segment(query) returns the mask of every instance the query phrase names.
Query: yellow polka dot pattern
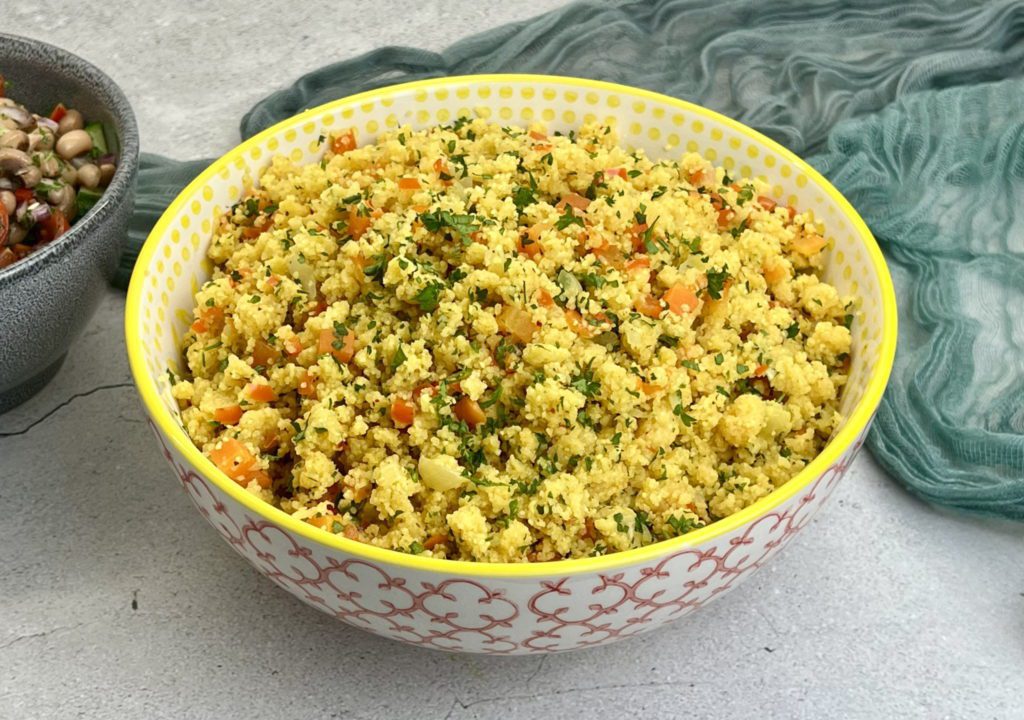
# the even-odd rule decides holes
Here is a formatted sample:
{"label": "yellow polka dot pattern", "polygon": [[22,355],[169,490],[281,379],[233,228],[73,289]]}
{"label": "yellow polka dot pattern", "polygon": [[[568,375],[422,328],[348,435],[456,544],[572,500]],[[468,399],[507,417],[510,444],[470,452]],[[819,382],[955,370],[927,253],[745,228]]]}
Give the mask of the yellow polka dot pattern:
{"label": "yellow polka dot pattern", "polygon": [[578,123],[615,120],[623,146],[641,148],[653,158],[678,158],[685,152],[700,152],[707,159],[745,177],[758,176],[768,181],[777,200],[812,214],[826,224],[826,233],[832,240],[825,278],[843,293],[859,293],[862,301],[853,324],[854,360],[842,410],[848,416],[867,383],[882,339],[881,290],[866,248],[851,214],[826,191],[810,168],[795,161],[790,154],[753,136],[753,132],[704,110],[639,91],[572,80],[452,78],[346,101],[314,109],[250,140],[221,159],[173,204],[167,219],[147,241],[157,245],[143,278],[145,308],[138,314],[140,338],[148,369],[167,408],[177,416],[177,404],[170,398],[166,370],[178,371],[179,340],[190,324],[193,294],[211,272],[204,251],[219,212],[239,198],[244,176],[256,177],[274,154],[286,154],[298,163],[316,161],[322,153],[321,133],[353,127],[359,143],[372,142],[380,131],[406,124],[418,127],[450,122],[467,113],[520,124],[543,123],[548,131],[573,129]]}

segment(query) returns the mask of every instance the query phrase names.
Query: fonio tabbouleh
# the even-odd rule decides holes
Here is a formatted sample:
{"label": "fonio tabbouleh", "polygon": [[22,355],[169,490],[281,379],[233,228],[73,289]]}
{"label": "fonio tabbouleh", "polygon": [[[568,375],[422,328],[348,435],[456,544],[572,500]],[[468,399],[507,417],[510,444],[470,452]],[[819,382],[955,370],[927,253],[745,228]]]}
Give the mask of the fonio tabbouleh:
{"label": "fonio tabbouleh", "polygon": [[214,274],[195,296],[195,321],[183,342],[188,372],[173,385],[187,432],[209,458],[247,491],[324,531],[403,552],[479,561],[538,561],[612,553],[674,537],[736,512],[788,481],[818,454],[839,423],[838,398],[848,376],[853,301],[819,278],[826,239],[813,217],[777,203],[762,181],[731,177],[695,154],[657,162],[618,146],[614,128],[590,124],[564,136],[462,118],[452,125],[416,131],[404,127],[359,147],[352,131],[323,137],[323,161],[302,166],[278,156],[218,223],[208,251]]}

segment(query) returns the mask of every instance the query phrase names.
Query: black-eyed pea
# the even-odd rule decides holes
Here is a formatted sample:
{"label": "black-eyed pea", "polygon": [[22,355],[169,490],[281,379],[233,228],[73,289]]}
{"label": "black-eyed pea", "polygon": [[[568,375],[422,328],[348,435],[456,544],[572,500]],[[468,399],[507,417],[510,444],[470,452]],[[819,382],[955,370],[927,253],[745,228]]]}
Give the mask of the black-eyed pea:
{"label": "black-eyed pea", "polygon": [[74,109],[68,109],[58,124],[58,135],[62,136],[67,133],[74,130],[81,130],[84,126],[84,119],[81,113]]}
{"label": "black-eyed pea", "polygon": [[82,154],[90,151],[93,147],[92,138],[85,130],[78,129],[72,130],[59,137],[56,144],[56,151],[64,159],[69,160]]}
{"label": "black-eyed pea", "polygon": [[9,215],[15,212],[17,204],[17,199],[13,192],[8,190],[0,191],[0,204],[2,204]]}
{"label": "black-eyed pea", "polygon": [[51,153],[36,153],[33,158],[34,163],[40,170],[43,176],[47,178],[54,178],[59,174],[62,163]]}
{"label": "black-eyed pea", "polygon": [[94,164],[90,163],[86,163],[78,168],[77,173],[77,177],[78,183],[82,186],[90,189],[94,189],[100,184],[101,178],[101,169]]}
{"label": "black-eyed pea", "polygon": [[0,147],[9,147],[21,150],[25,150],[29,144],[29,138],[27,133],[19,129],[9,130],[0,135]]}
{"label": "black-eyed pea", "polygon": [[100,184],[105,187],[109,184],[115,173],[117,167],[113,164],[106,163],[99,165],[100,175]]}

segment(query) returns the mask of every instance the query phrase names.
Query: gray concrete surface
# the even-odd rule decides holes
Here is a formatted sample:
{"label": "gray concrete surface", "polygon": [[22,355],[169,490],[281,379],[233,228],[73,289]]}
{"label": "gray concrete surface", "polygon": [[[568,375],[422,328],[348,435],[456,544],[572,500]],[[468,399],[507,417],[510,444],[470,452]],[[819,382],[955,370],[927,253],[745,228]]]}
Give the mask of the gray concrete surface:
{"label": "gray concrete surface", "polygon": [[[305,606],[261,577],[215,535],[177,486],[145,425],[129,379],[122,338],[123,295],[112,290],[52,386],[24,406],[0,418],[0,718],[518,718],[566,716],[669,718],[1024,718],[1024,526],[950,516],[910,498],[864,454],[813,524],[763,573],[716,603],[663,631],[610,647],[544,658],[504,659],[446,655],[400,645],[349,628]],[[52,40],[103,66],[124,88],[138,111],[145,149],[185,157],[216,153],[232,145],[241,113],[265,92],[320,64],[394,42],[438,48],[465,34],[556,6],[557,0],[538,2],[305,2],[294,10],[244,2],[146,4],[110,0],[100,3],[5,3],[2,29]]]}

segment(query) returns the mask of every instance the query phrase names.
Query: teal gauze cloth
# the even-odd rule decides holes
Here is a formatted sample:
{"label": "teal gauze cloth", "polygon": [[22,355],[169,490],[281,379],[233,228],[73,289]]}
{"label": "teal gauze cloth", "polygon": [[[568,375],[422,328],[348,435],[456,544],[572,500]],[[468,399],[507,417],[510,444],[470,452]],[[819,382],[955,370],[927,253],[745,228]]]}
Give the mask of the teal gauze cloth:
{"label": "teal gauze cloth", "polygon": [[[1024,520],[1024,5],[1019,2],[840,2],[655,0],[623,3],[585,2],[462,40],[441,54],[406,48],[387,48],[316,70],[258,103],[241,121],[243,139],[308,107],[381,86],[439,76],[476,73],[529,72],[589,77],[647,88],[695,102],[740,120],[788,146],[820,169],[857,208],[881,243],[894,276],[900,310],[900,337],[894,372],[867,443],[878,461],[911,491],[934,504]],[[143,158],[136,211],[118,284],[124,286],[144,237],[169,202],[209,161],[177,162],[150,155]]]}

